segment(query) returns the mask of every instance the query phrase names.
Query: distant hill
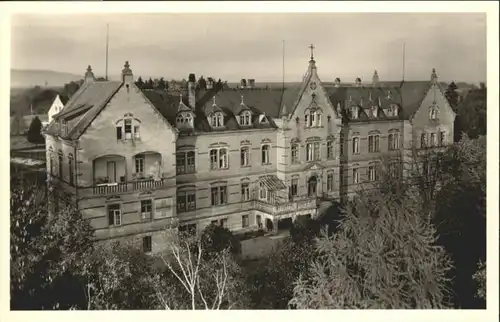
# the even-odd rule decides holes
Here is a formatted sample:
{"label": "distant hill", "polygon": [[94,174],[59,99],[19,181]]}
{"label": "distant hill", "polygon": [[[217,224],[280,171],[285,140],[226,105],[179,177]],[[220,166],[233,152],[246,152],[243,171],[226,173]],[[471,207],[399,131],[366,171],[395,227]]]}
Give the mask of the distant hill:
{"label": "distant hill", "polygon": [[79,80],[83,78],[83,76],[74,74],[54,71],[46,70],[29,70],[11,69],[11,88],[22,88],[38,86],[61,87],[66,83]]}

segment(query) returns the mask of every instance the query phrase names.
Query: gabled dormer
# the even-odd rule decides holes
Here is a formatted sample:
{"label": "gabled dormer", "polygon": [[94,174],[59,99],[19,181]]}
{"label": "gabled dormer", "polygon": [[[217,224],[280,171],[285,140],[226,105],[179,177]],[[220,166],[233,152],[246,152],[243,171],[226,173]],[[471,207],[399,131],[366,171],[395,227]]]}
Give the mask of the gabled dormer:
{"label": "gabled dormer", "polygon": [[223,128],[225,126],[224,119],[225,114],[220,107],[219,108],[216,102],[216,96],[213,97],[213,102],[211,111],[209,112],[207,116],[210,126],[215,129],[219,128]]}
{"label": "gabled dormer", "polygon": [[398,117],[399,113],[399,107],[397,104],[393,103],[390,103],[385,110],[385,113],[387,117]]}
{"label": "gabled dormer", "polygon": [[195,116],[193,111],[183,102],[183,97],[181,92],[180,97],[179,106],[177,111],[176,118],[176,127],[180,129],[192,129],[194,126],[194,118]]}
{"label": "gabled dormer", "polygon": [[244,97],[245,96],[241,95],[241,99],[239,112],[237,116],[237,120],[239,125],[243,127],[251,126],[252,124],[252,112],[248,106],[244,103]]}

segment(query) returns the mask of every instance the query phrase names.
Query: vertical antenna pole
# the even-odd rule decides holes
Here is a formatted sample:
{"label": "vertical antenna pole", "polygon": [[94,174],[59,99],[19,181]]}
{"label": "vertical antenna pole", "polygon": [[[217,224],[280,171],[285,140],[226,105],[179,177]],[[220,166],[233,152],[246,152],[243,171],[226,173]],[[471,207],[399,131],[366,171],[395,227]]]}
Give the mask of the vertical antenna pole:
{"label": "vertical antenna pole", "polygon": [[282,88],[284,91],[285,85],[285,53],[285,42],[283,39],[283,46],[282,51],[283,49],[282,60]]}
{"label": "vertical antenna pole", "polygon": [[402,65],[403,63],[402,70],[402,79],[404,82],[405,74],[405,42],[403,42],[403,58]]}
{"label": "vertical antenna pole", "polygon": [[107,82],[108,80],[108,53],[109,35],[109,24],[106,24],[106,55],[105,74],[105,78]]}

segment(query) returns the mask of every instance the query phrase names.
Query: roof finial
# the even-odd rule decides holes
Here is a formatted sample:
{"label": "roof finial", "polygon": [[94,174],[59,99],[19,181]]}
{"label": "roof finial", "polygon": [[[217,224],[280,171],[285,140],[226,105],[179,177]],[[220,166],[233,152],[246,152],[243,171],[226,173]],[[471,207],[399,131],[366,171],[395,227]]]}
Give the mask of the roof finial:
{"label": "roof finial", "polygon": [[369,101],[372,101],[372,93],[373,92],[369,91]]}
{"label": "roof finial", "polygon": [[214,94],[213,98],[213,102],[212,106],[216,106],[216,97]]}
{"label": "roof finial", "polygon": [[182,91],[179,92],[180,103],[182,103],[182,97],[183,99]]}
{"label": "roof finial", "polygon": [[244,105],[244,96],[245,95],[241,94],[241,105]]}
{"label": "roof finial", "polygon": [[311,60],[314,60],[314,52],[313,52],[315,48],[313,44],[312,43],[309,47],[311,51]]}
{"label": "roof finial", "polygon": [[435,68],[432,69],[431,80],[432,82],[436,82],[438,77],[436,72]]}
{"label": "roof finial", "polygon": [[92,70],[91,65],[88,65],[87,72],[91,72]]}
{"label": "roof finial", "polygon": [[129,68],[130,67],[129,62],[130,61],[126,61],[124,66],[125,68]]}

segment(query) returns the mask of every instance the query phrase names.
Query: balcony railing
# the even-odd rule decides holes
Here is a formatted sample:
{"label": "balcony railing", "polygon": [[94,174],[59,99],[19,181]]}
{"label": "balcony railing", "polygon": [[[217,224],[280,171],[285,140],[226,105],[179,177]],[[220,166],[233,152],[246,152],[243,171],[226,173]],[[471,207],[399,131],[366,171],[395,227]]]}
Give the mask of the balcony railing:
{"label": "balcony railing", "polygon": [[317,197],[302,196],[304,197],[297,197],[292,200],[288,202],[278,203],[271,203],[266,201],[258,200],[255,201],[255,208],[262,211],[272,215],[279,215],[292,212],[308,209],[315,209],[317,206]]}
{"label": "balcony railing", "polygon": [[139,180],[126,182],[112,183],[104,183],[95,185],[95,186],[83,188],[78,188],[82,196],[99,195],[116,194],[132,192],[161,187],[164,185],[165,181],[164,179],[143,179]]}

